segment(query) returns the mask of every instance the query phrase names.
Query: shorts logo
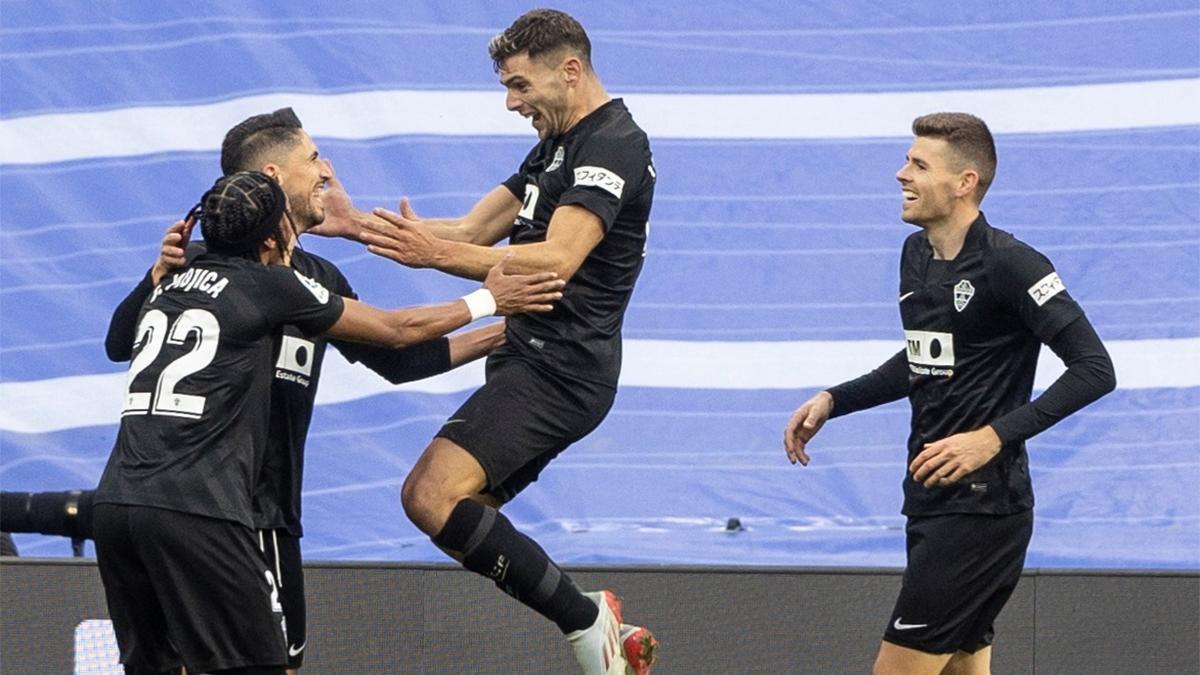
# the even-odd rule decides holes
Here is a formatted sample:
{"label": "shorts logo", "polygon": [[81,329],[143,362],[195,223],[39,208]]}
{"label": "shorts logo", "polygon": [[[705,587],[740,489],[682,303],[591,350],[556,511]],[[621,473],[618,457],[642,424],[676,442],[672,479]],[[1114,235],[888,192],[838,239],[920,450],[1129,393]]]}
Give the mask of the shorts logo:
{"label": "shorts logo", "polygon": [[893,624],[893,629],[900,631],[909,630],[919,628],[927,627],[929,624],[904,624],[901,617],[898,617]]}
{"label": "shorts logo", "polygon": [[562,145],[556,148],[552,161],[545,170],[545,172],[552,172],[559,168],[562,165],[565,158],[565,149]]}
{"label": "shorts logo", "polygon": [[942,366],[949,367],[955,365],[954,344],[953,335],[949,333],[909,330],[905,330],[907,357],[910,363],[927,366]]}
{"label": "shorts logo", "polygon": [[328,302],[330,294],[328,290],[318,282],[294,270],[294,273],[297,278],[322,305]]}
{"label": "shorts logo", "polygon": [[311,341],[301,338],[288,335],[283,335],[281,340],[279,354],[276,364],[276,368],[292,372],[307,377],[311,377],[315,352],[315,344]]}
{"label": "shorts logo", "polygon": [[585,186],[596,187],[606,191],[618,199],[622,196],[624,183],[624,179],[610,170],[593,166],[582,166],[575,169],[575,179],[574,186]]}
{"label": "shorts logo", "polygon": [[1056,272],[1052,272],[1031,286],[1027,292],[1039,307],[1043,305],[1057,294],[1065,290],[1064,284]]}
{"label": "shorts logo", "polygon": [[295,657],[299,655],[305,649],[306,645],[306,641],[298,647],[296,647],[289,645],[288,651],[289,657]]}
{"label": "shorts logo", "polygon": [[957,312],[961,312],[965,308],[972,298],[975,293],[975,289],[969,280],[963,279],[954,287],[954,306]]}

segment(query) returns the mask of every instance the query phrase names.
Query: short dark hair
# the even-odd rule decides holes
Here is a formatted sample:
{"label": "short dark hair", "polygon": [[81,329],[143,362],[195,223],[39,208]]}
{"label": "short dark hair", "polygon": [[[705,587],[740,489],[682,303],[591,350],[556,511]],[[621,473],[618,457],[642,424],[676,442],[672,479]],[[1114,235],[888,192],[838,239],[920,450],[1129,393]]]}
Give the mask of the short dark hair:
{"label": "short dark hair", "polygon": [[568,50],[579,56],[585,68],[591,70],[591,43],[583,27],[576,19],[561,11],[550,9],[534,9],[520,16],[506,30],[491,39],[488,49],[497,73],[503,62],[510,57],[526,51],[531,58],[549,55]]}
{"label": "short dark hair", "polygon": [[913,121],[912,128],[913,134],[919,137],[939,138],[945,140],[960,160],[969,165],[977,171],[979,178],[976,194],[978,201],[982,200],[994,178],[997,164],[997,157],[993,137],[985,122],[976,116],[966,113],[941,112],[918,117]]}
{"label": "short dark hair", "polygon": [[228,131],[222,143],[221,156],[221,166],[223,174],[227,176],[240,171],[252,171],[260,169],[265,162],[268,155],[282,151],[290,150],[300,139],[301,121],[289,106],[267,114],[255,115],[241,122]]}
{"label": "short dark hair", "polygon": [[223,176],[203,195],[193,212],[199,220],[206,247],[213,252],[231,256],[256,259],[260,244],[274,236],[281,245],[279,227],[286,208],[286,198],[280,185],[272,178],[258,171],[249,171]]}

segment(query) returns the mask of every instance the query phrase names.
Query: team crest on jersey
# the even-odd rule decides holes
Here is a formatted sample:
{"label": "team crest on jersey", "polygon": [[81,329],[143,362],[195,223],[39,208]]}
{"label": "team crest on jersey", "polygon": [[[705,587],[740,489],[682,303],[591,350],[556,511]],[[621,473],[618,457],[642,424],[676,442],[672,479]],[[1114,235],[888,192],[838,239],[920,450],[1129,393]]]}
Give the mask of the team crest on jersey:
{"label": "team crest on jersey", "polygon": [[954,306],[957,312],[961,312],[965,308],[972,298],[976,290],[969,280],[963,279],[954,287]]}
{"label": "team crest on jersey", "polygon": [[556,149],[551,162],[546,169],[546,172],[551,172],[557,169],[563,164],[565,157],[565,149],[562,145],[556,148]]}

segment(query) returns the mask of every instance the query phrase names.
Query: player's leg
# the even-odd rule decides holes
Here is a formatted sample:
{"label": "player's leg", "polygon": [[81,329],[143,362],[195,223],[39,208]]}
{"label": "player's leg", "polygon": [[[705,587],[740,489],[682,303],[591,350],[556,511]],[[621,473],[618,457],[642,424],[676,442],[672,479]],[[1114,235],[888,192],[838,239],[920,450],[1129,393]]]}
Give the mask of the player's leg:
{"label": "player's leg", "polygon": [[[464,567],[492,579],[502,590],[551,620],[568,636],[587,673],[624,672],[624,660],[620,653],[619,619],[608,605],[590,600],[532,539],[517,530],[501,512],[477,499],[479,494],[488,493],[496,503],[504,503],[536,478],[537,472],[569,444],[598,424],[611,404],[611,394],[599,405],[572,405],[547,377],[520,363],[508,362],[497,367],[489,363],[488,382],[453,414],[410,472],[401,494],[406,514],[443,549],[462,562]],[[526,477],[508,481],[524,468]]]}
{"label": "player's leg", "polygon": [[934,654],[882,641],[873,669],[873,675],[938,675],[952,658],[952,654]]}
{"label": "player's leg", "polygon": [[98,564],[109,613],[118,642],[122,662],[128,675],[158,675],[164,673],[178,673],[182,661],[167,637],[165,619],[151,579],[151,573],[137,554],[130,514],[131,509],[140,508],[111,504],[100,504],[95,508],[94,535]]}
{"label": "player's leg", "polygon": [[282,612],[274,582],[274,572],[268,569],[259,548],[256,533],[236,522],[158,509],[148,509],[139,529],[140,552],[153,572],[155,590],[164,609],[168,634],[190,672],[205,673],[242,668],[258,668],[283,675],[286,661],[286,648]]}
{"label": "player's leg", "polygon": [[257,530],[258,544],[264,556],[268,570],[272,571],[280,603],[283,609],[285,631],[287,639],[287,667],[289,675],[295,675],[302,666],[307,641],[306,622],[306,604],[300,540],[285,529]]}
{"label": "player's leg", "polygon": [[956,652],[943,670],[941,675],[990,675],[991,651],[991,645],[984,647],[973,653],[962,651]]}

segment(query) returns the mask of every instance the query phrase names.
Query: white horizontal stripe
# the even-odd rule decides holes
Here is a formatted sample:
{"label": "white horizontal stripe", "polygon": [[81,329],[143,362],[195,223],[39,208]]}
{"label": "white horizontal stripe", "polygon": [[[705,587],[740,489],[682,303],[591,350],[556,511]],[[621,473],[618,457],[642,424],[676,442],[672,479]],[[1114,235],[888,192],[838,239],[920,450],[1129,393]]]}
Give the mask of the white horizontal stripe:
{"label": "white horizontal stripe", "polygon": [[[911,119],[937,110],[965,110],[984,117],[995,133],[1035,133],[1174,126],[1200,124],[1200,78],[1093,85],[881,93],[793,94],[632,94],[626,97],[630,109],[651,138],[772,139],[841,139],[871,137],[908,137]],[[491,91],[386,90],[324,95],[284,93],[252,96],[206,105],[141,107],[95,112],[38,115],[0,120],[0,157],[5,164],[26,164],[187,151],[215,151],[228,128],[248,116],[286,106],[294,107],[314,136],[333,139],[363,139],[399,135],[516,136],[534,138],[529,122],[504,109],[502,90]]]}
{"label": "white horizontal stripe", "polygon": [[[735,390],[773,389],[792,390],[827,386],[855,377],[877,366],[901,348],[901,341],[701,342],[644,340],[626,340],[622,387]],[[25,433],[42,433],[118,422],[125,381],[124,372],[66,377],[35,381],[0,383],[0,430]],[[1119,389],[1200,387],[1200,338],[1166,340],[1110,341],[1107,345],[1116,367]],[[326,358],[318,405],[346,402],[395,391],[447,394],[474,389],[483,383],[483,363],[478,361],[443,375],[395,387],[366,368],[351,365],[332,349]],[[1064,370],[1057,358],[1045,350],[1035,386],[1043,390]]]}

